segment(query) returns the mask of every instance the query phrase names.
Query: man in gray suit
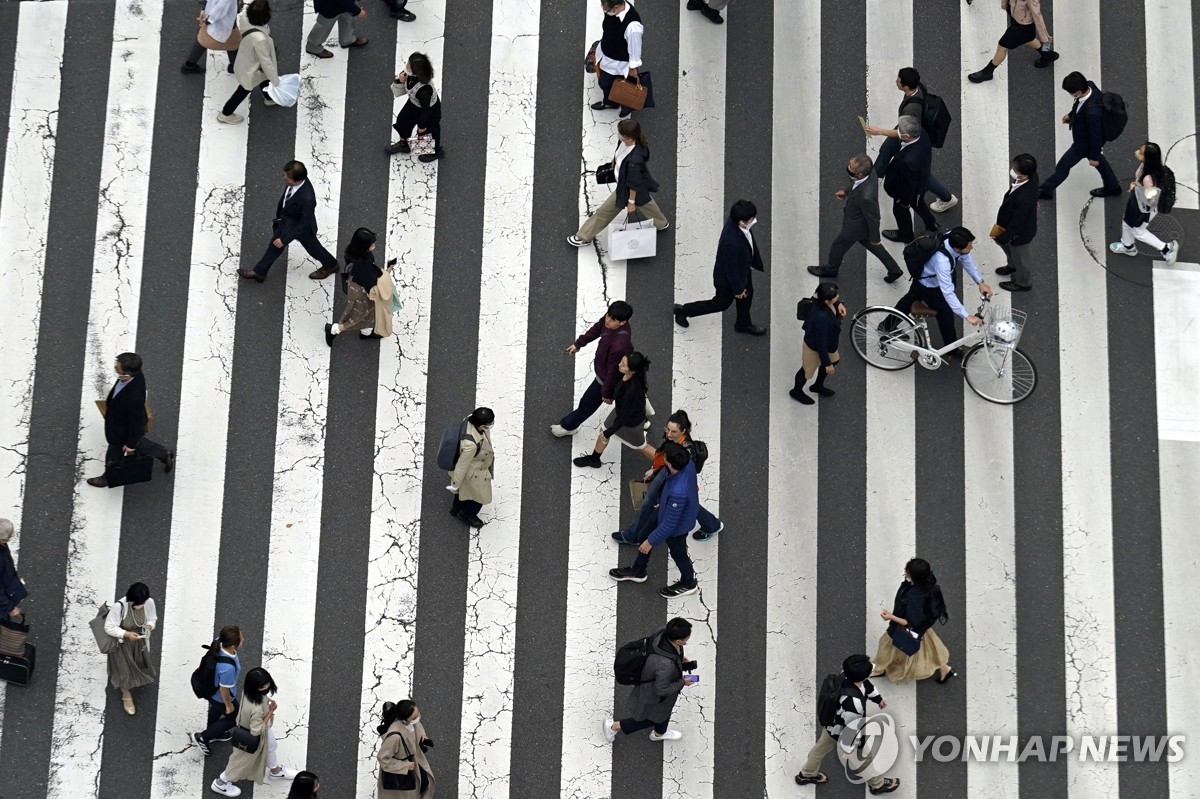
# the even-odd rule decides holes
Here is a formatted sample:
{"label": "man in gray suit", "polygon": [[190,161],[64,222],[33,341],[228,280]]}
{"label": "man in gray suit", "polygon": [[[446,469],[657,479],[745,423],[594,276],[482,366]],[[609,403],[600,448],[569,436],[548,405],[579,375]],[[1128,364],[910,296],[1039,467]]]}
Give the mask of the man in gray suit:
{"label": "man in gray suit", "polygon": [[855,243],[859,243],[882,262],[888,270],[884,281],[892,283],[904,274],[895,260],[882,245],[880,239],[880,213],[878,197],[878,180],[872,172],[873,163],[869,155],[859,154],[850,159],[847,170],[853,182],[848,190],[843,189],[836,192],[837,198],[845,200],[842,228],[838,236],[831,244],[826,264],[822,266],[808,266],[808,273],[821,278],[836,278],[842,261],[847,252]]}

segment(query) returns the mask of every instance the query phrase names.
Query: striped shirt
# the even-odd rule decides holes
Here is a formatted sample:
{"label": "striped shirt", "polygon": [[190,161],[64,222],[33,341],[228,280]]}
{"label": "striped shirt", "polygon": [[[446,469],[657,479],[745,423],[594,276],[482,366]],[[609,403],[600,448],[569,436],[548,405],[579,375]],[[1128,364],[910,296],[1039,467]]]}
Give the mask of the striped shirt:
{"label": "striped shirt", "polygon": [[846,682],[843,687],[835,723],[825,729],[836,741],[847,727],[856,731],[860,731],[867,715],[865,701],[869,700],[881,705],[883,700],[881,693],[874,686],[870,679],[864,679],[861,684],[861,691],[852,682]]}

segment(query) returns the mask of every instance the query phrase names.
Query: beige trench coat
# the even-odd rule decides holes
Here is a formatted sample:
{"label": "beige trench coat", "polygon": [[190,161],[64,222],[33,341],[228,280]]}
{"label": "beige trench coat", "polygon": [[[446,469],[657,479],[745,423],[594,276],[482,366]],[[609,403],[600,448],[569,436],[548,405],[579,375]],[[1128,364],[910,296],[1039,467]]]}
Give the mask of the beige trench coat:
{"label": "beige trench coat", "polygon": [[252,755],[235,748],[231,752],[225,772],[230,781],[252,780],[258,783],[265,783],[267,745],[266,733],[271,724],[264,724],[264,718],[269,708],[269,698],[264,698],[264,702],[256,705],[242,696],[236,718],[237,725],[249,729],[251,733],[260,736],[259,746]]}
{"label": "beige trench coat", "polygon": [[[411,733],[401,721],[395,721],[382,738],[377,756],[380,772],[377,776],[377,791],[378,799],[431,799],[434,795],[435,782],[430,764],[425,754],[419,747],[419,741],[426,736],[423,726],[419,721]],[[417,780],[418,790],[384,790],[382,786],[382,772],[405,773],[410,769],[408,758],[410,752],[414,757],[414,762],[427,773],[428,787],[424,794],[419,793],[420,779],[419,774]]]}
{"label": "beige trench coat", "polygon": [[467,426],[468,439],[461,441],[460,454],[455,468],[450,474],[450,483],[457,488],[458,498],[463,501],[474,501],[486,505],[492,502],[492,482],[494,474],[494,456],[489,432],[480,433],[477,428],[468,421]]}
{"label": "beige trench coat", "polygon": [[369,292],[369,297],[374,303],[374,323],[373,332],[380,336],[385,337],[393,335],[392,304],[395,288],[391,273],[387,270],[383,270],[376,284]]}
{"label": "beige trench coat", "polygon": [[[234,74],[242,88],[252,91],[264,81],[268,81],[273,85],[279,85],[279,76],[275,43],[271,37],[268,25],[260,26],[250,25],[244,10],[238,17],[238,27],[242,34],[242,39],[237,50],[237,56],[234,66]],[[251,30],[263,32],[257,32],[246,34]]]}

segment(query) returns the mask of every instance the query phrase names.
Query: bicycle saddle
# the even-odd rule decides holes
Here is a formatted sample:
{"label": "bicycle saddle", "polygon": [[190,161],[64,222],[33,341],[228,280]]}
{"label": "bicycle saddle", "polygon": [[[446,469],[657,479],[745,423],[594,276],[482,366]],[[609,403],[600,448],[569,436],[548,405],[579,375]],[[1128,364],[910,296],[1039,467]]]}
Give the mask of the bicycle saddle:
{"label": "bicycle saddle", "polygon": [[921,300],[914,301],[909,313],[915,317],[932,317],[936,316],[937,312]]}

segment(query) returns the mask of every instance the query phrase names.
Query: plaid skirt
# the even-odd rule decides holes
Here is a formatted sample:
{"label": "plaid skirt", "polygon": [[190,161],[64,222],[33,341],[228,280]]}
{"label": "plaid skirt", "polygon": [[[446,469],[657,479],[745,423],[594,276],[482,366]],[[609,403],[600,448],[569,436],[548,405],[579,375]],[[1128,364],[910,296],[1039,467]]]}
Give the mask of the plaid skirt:
{"label": "plaid skirt", "polygon": [[347,283],[347,303],[338,324],[341,332],[373,328],[375,320],[375,307],[366,290],[350,279]]}
{"label": "plaid skirt", "polygon": [[[108,673],[110,682],[117,690],[127,690],[152,683],[158,675],[151,660],[148,637],[137,641],[125,639],[121,645],[108,654]],[[120,625],[123,630],[138,632],[145,622],[145,610],[138,610],[131,607]]]}

